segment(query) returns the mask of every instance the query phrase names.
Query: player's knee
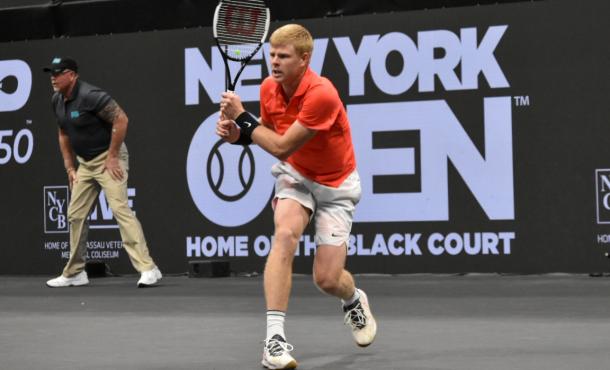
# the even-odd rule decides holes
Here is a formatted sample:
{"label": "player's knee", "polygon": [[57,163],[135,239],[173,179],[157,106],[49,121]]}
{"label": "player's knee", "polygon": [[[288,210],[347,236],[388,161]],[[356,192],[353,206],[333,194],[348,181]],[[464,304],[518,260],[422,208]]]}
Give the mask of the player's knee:
{"label": "player's knee", "polygon": [[298,243],[300,236],[293,230],[289,228],[285,227],[279,227],[275,229],[274,238],[274,247],[279,247],[283,250],[289,251],[295,249]]}
{"label": "player's knee", "polygon": [[336,290],[339,285],[339,280],[336,275],[328,272],[322,272],[318,271],[314,273],[313,277],[315,285],[321,290],[327,293],[332,293]]}

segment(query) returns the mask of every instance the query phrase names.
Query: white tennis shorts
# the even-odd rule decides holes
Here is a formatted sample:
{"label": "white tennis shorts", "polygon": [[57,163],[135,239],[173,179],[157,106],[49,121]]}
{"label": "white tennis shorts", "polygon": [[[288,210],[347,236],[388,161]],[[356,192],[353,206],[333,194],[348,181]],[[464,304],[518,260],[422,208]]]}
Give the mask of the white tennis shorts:
{"label": "white tennis shorts", "polygon": [[320,245],[326,245],[341,246],[346,245],[349,239],[355,208],[361,197],[361,188],[359,174],[355,169],[338,188],[329,187],[318,183],[304,177],[300,174],[289,164],[285,162],[278,162],[271,169],[272,175],[276,178],[275,189],[275,194],[272,205],[275,210],[278,199],[293,199],[312,211],[312,216],[315,220],[315,244]]}

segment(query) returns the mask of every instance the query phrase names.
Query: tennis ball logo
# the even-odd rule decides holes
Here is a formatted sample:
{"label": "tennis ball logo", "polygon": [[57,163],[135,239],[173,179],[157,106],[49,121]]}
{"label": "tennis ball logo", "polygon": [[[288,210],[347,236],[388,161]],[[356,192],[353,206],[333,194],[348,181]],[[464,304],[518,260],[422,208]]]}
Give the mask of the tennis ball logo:
{"label": "tennis ball logo", "polygon": [[[232,145],[226,143],[220,139],[213,147],[207,161],[206,170],[209,186],[217,197],[226,201],[237,201],[243,197],[251,187],[254,180],[255,168],[254,155],[248,146]],[[224,181],[225,179],[232,179],[233,181]],[[240,181],[235,181],[235,177]]]}
{"label": "tennis ball logo", "polygon": [[209,220],[218,225],[232,227],[243,225],[256,218],[269,204],[273,191],[275,179],[269,173],[271,166],[278,160],[257,146],[251,146],[231,145],[219,139],[215,132],[216,124],[219,118],[218,113],[214,113],[204,120],[194,134],[188,152],[186,173],[189,190],[194,203],[200,212]]}

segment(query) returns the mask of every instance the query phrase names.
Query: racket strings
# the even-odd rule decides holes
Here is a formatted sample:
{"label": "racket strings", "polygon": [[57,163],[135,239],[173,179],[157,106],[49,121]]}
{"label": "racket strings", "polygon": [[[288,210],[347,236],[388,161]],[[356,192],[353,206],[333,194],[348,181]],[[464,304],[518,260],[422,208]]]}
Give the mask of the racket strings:
{"label": "racket strings", "polygon": [[253,8],[262,9],[266,7],[265,2],[264,0],[222,0],[222,3],[227,4],[236,5],[244,7],[248,7]]}
{"label": "racket strings", "polygon": [[258,50],[257,45],[239,45],[224,45],[223,48],[227,54],[228,57],[234,60],[243,60],[248,58]]}
{"label": "racket strings", "polygon": [[244,60],[256,52],[260,45],[264,40],[268,31],[269,17],[269,12],[263,0],[252,0],[248,1],[238,0],[223,0],[219,6],[215,15],[215,36],[219,45],[230,59]]}
{"label": "racket strings", "polygon": [[214,36],[221,51],[228,58],[235,61],[245,61],[250,59],[259,49],[267,36],[269,28],[270,14],[264,0],[221,0],[214,13]]}
{"label": "racket strings", "polygon": [[225,40],[229,43],[260,43],[266,34],[267,29],[265,25],[265,20],[260,21],[255,19],[254,23],[238,17],[232,16],[223,17],[221,13],[219,16],[219,21],[217,29],[217,38]]}
{"label": "racket strings", "polygon": [[257,44],[261,42],[261,38],[247,37],[239,37],[229,34],[218,33],[218,40],[223,44],[231,45],[232,44],[249,44],[247,43]]}

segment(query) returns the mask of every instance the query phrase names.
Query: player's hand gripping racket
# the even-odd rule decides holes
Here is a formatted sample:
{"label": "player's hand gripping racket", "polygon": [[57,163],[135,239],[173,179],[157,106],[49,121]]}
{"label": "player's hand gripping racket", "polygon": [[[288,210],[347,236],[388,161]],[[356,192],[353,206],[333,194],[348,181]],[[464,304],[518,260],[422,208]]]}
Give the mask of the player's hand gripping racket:
{"label": "player's hand gripping racket", "polygon": [[[266,5],[264,0],[220,0],[215,10],[213,25],[214,38],[222,55],[226,72],[226,91],[234,91],[239,77],[247,64],[258,51],[266,38],[269,29],[270,17],[270,12]],[[233,79],[230,77],[229,60],[240,62],[241,67]]]}

